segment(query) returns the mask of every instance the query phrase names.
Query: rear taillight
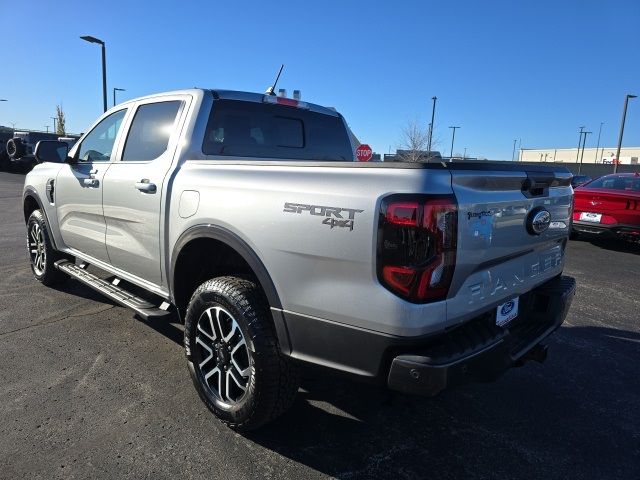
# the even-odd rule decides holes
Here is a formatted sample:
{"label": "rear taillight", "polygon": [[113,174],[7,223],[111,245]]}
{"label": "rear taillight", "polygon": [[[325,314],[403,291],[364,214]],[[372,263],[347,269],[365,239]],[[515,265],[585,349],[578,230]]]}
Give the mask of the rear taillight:
{"label": "rear taillight", "polygon": [[379,280],[386,288],[409,301],[416,303],[434,302],[445,299],[449,290],[456,262],[457,218],[457,205],[454,196],[430,196],[397,194],[385,198],[381,205],[378,235],[377,266]]}

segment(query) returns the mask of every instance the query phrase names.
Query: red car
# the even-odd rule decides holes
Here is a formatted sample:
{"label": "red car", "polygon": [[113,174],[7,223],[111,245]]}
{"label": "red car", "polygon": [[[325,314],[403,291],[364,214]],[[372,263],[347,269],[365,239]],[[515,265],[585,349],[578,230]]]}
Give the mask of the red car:
{"label": "red car", "polygon": [[640,241],[640,172],[605,175],[591,181],[575,189],[572,233],[609,234],[628,240]]}

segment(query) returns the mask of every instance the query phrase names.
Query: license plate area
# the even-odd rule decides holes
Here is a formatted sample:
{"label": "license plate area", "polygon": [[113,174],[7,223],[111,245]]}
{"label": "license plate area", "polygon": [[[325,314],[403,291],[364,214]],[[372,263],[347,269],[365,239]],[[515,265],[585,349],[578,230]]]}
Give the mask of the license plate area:
{"label": "license plate area", "polygon": [[598,213],[586,212],[581,212],[580,216],[580,220],[583,221],[591,222],[596,223],[600,223],[601,221],[602,214]]}
{"label": "license plate area", "polygon": [[496,311],[496,325],[500,327],[504,327],[512,321],[518,316],[519,297],[517,297],[497,306]]}

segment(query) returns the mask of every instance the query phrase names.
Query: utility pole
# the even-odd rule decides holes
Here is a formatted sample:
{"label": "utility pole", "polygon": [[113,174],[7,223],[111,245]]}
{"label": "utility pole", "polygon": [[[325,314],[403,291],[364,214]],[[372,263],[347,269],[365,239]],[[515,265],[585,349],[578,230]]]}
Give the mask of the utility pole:
{"label": "utility pole", "polygon": [[576,163],[578,163],[580,150],[582,139],[583,132],[585,127],[581,125],[580,129],[580,133],[578,146],[576,158]]}
{"label": "utility pole", "polygon": [[598,134],[597,145],[595,155],[595,160],[594,158],[595,163],[598,163],[598,152],[601,136],[602,127],[604,122],[600,122],[599,132]]}
{"label": "utility pole", "polygon": [[613,173],[617,173],[617,165],[619,161],[622,141],[623,138],[624,128],[626,120],[626,115],[628,103],[628,100],[637,97],[636,95],[626,94],[622,117],[618,143],[617,148],[616,157],[614,161],[614,169]]}
{"label": "utility pole", "polygon": [[586,141],[586,139],[587,135],[592,133],[593,132],[586,131],[584,133],[583,131],[582,153],[580,157],[580,162],[578,170],[578,174],[580,174],[583,161],[584,152]]}
{"label": "utility pole", "polygon": [[466,155],[467,147],[464,147],[463,160],[466,159]]}
{"label": "utility pole", "polygon": [[512,158],[512,162],[514,161],[515,157],[515,152],[517,139],[514,139],[513,144]]}
{"label": "utility pole", "polygon": [[47,134],[49,131],[49,126],[47,125],[45,125],[46,131]]}
{"label": "utility pole", "polygon": [[437,97],[435,96],[433,97],[432,98],[432,113],[431,122],[429,127],[428,146],[428,153],[429,157],[430,157],[432,145],[432,137],[434,125],[435,112]]}
{"label": "utility pole", "polygon": [[55,117],[51,117],[49,118],[53,119],[54,126],[53,127],[53,131],[56,132],[57,132],[56,124],[57,120],[57,118]]}
{"label": "utility pole", "polygon": [[449,126],[450,129],[452,129],[452,139],[450,155],[450,160],[451,162],[453,151],[453,149],[455,137],[455,130],[461,128],[458,126]]}

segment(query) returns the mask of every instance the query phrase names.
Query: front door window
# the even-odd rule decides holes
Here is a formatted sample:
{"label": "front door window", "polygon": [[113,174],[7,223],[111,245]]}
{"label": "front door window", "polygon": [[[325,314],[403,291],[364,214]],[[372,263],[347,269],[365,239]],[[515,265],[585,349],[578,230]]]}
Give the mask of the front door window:
{"label": "front door window", "polygon": [[126,108],[113,113],[101,121],[83,140],[80,146],[77,159],[82,162],[92,162],[109,161],[112,154],[116,138],[126,112]]}

